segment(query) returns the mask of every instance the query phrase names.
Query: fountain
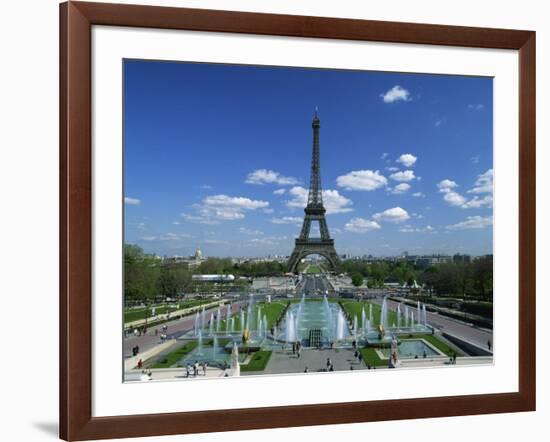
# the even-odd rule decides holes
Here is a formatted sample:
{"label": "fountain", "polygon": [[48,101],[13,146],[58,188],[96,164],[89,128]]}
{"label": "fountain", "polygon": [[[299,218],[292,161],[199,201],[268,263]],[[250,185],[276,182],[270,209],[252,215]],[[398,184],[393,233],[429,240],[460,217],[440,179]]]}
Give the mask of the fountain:
{"label": "fountain", "polygon": [[344,338],[345,318],[344,314],[341,309],[338,312],[337,318],[336,329],[336,338],[337,340],[341,340]]}
{"label": "fountain", "polygon": [[405,315],[404,322],[405,322],[404,326],[407,328],[411,326],[410,321],[409,323],[410,319],[409,308],[408,306],[405,306],[405,310],[404,317]]}
{"label": "fountain", "polygon": [[385,331],[388,327],[388,314],[387,297],[384,297],[382,304],[381,313],[380,323],[383,327]]}
{"label": "fountain", "polygon": [[366,335],[366,314],[364,306],[362,307],[361,326],[361,335],[364,336]]}
{"label": "fountain", "polygon": [[296,324],[293,312],[287,311],[285,320],[286,326],[285,335],[286,333],[286,342],[295,342],[296,340]]}
{"label": "fountain", "polygon": [[420,323],[422,319],[422,312],[421,308],[420,301],[417,301],[417,312],[416,317],[418,322]]}
{"label": "fountain", "polygon": [[231,368],[232,376],[240,376],[240,366],[238,358],[239,354],[238,353],[238,349],[237,344],[238,343],[234,342],[231,357]]}
{"label": "fountain", "polygon": [[422,322],[425,328],[426,326],[427,328],[427,317],[426,306],[424,303],[422,306],[422,314],[423,314],[422,318]]}
{"label": "fountain", "polygon": [[221,308],[222,307],[218,306],[216,318],[216,332],[218,333],[220,332],[221,320]]}
{"label": "fountain", "polygon": [[212,336],[214,331],[214,316],[212,312],[210,316],[209,327],[209,336]]}
{"label": "fountain", "polygon": [[241,309],[240,314],[240,331],[244,331],[246,327],[245,326],[245,313],[243,309]]}
{"label": "fountain", "polygon": [[397,327],[400,328],[402,326],[401,321],[401,304],[398,304],[397,309]]}
{"label": "fountain", "polygon": [[218,345],[218,337],[216,336],[215,335],[213,340],[212,357],[212,361],[216,361],[217,357]]}
{"label": "fountain", "polygon": [[357,339],[358,324],[357,315],[354,315],[353,326],[353,333],[354,339]]}
{"label": "fountain", "polygon": [[194,335],[196,338],[199,334],[200,330],[200,315],[198,311],[197,312],[195,316],[194,331]]}
{"label": "fountain", "polygon": [[203,329],[205,328],[206,316],[205,306],[202,307],[202,308],[200,320],[200,328]]}
{"label": "fountain", "polygon": [[202,356],[202,349],[203,345],[202,332],[200,329],[198,333],[197,345],[197,349],[195,353],[198,356]]}

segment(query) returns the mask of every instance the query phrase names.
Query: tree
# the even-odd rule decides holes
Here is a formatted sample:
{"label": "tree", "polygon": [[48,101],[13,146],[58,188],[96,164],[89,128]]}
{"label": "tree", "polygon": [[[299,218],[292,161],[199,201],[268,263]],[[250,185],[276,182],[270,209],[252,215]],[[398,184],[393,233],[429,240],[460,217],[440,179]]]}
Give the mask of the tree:
{"label": "tree", "polygon": [[363,275],[360,273],[356,273],[352,275],[352,284],[356,287],[358,287],[362,285],[364,281]]}

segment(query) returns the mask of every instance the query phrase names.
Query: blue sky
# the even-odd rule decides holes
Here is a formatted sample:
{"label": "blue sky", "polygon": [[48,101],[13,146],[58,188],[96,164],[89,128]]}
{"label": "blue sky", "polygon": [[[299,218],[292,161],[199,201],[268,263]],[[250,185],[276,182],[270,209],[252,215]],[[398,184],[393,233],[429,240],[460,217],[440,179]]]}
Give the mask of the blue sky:
{"label": "blue sky", "polygon": [[339,253],[382,256],[402,254],[451,253],[492,254],[493,137],[492,132],[492,78],[293,68],[243,66],[127,60],[124,66],[125,240],[158,255],[189,255],[199,245],[206,256],[258,256],[290,254],[301,224],[309,179],[312,142],[311,122],[316,105],[319,109],[322,182],[328,225]]}

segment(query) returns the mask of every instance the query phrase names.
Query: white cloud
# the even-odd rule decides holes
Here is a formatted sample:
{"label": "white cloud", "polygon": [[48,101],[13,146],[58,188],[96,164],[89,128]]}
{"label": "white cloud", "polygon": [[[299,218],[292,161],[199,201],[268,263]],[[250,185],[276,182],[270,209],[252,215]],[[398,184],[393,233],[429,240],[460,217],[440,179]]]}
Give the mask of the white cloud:
{"label": "white cloud", "polygon": [[246,235],[255,236],[260,236],[264,234],[265,233],[259,230],[249,229],[244,227],[240,227],[239,230],[239,232]]}
{"label": "white cloud", "polygon": [[345,224],[344,228],[348,231],[358,233],[365,233],[374,230],[382,228],[376,221],[369,220],[362,218],[352,218],[349,222]]}
{"label": "white cloud", "polygon": [[392,193],[395,194],[402,194],[407,192],[411,187],[409,184],[405,183],[400,183],[402,184],[399,184],[392,189]]}
{"label": "white cloud", "polygon": [[428,225],[422,228],[414,227],[410,225],[406,225],[399,229],[399,232],[404,233],[435,233],[435,229],[432,226]]}
{"label": "white cloud", "polygon": [[453,181],[448,179],[444,179],[437,184],[437,186],[440,190],[440,192],[446,192],[453,188],[458,187],[457,183]]}
{"label": "white cloud", "polygon": [[382,153],[380,158],[383,160],[387,158],[389,154],[387,152],[383,152],[385,153]]}
{"label": "white cloud", "polygon": [[414,197],[420,198],[424,198],[427,196],[424,193],[420,192],[416,192],[411,195]]}
{"label": "white cloud", "polygon": [[271,170],[263,169],[258,169],[248,174],[245,182],[249,184],[257,184],[259,185],[267,183],[274,183],[280,185],[293,185],[298,184],[299,181],[295,178],[291,177],[286,177],[277,172]]}
{"label": "white cloud", "polygon": [[414,174],[414,171],[410,170],[405,170],[407,171],[402,171],[396,172],[390,175],[390,178],[396,181],[403,182],[407,182],[412,180],[416,178]]}
{"label": "white cloud", "polygon": [[477,110],[475,111],[480,111],[484,109],[484,105],[480,103],[478,104],[468,104],[468,109]]}
{"label": "white cloud", "polygon": [[195,223],[210,225],[215,225],[221,223],[217,220],[213,219],[199,215],[194,215],[185,213],[181,213],[180,216],[187,221]]}
{"label": "white cloud", "polygon": [[286,189],[282,188],[280,189],[276,189],[278,190],[273,191],[273,194],[278,195],[283,195],[286,191]]}
{"label": "white cloud", "polygon": [[254,238],[248,241],[247,240],[248,245],[257,246],[269,246],[276,245],[276,242],[268,238]]}
{"label": "white cloud", "polygon": [[493,221],[492,216],[488,216],[484,217],[480,216],[468,216],[465,221],[460,222],[456,224],[447,226],[447,229],[452,230],[478,229],[484,228],[492,225]]}
{"label": "white cloud", "polygon": [[466,202],[466,198],[454,191],[449,190],[445,192],[444,193],[443,199],[448,203],[451,205],[456,206],[462,206]]}
{"label": "white cloud", "polygon": [[[353,202],[349,199],[340,194],[337,190],[332,190],[323,190],[322,194],[324,206],[328,214],[345,213],[353,211]],[[293,198],[289,200],[286,203],[289,208],[304,208],[307,204],[308,190],[300,186],[295,186],[288,191],[289,195]]]}
{"label": "white cloud", "polygon": [[178,234],[171,232],[170,232],[157,236],[148,236],[141,238],[144,241],[172,241],[189,238],[193,238],[193,236],[189,234],[184,233],[180,234]]}
{"label": "white cloud", "polygon": [[401,164],[405,167],[411,167],[416,163],[417,159],[417,157],[411,154],[407,153],[408,154],[403,154],[395,161]]}
{"label": "white cloud", "polygon": [[205,242],[203,243],[208,244],[215,244],[213,245],[220,244],[227,244],[227,241],[218,239],[207,239],[203,241]]}
{"label": "white cloud", "polygon": [[397,167],[392,166],[390,167],[386,167],[385,169],[391,172],[394,172],[399,170],[399,168]]}
{"label": "white cloud", "polygon": [[219,195],[209,196],[204,199],[203,202],[204,205],[212,207],[224,207],[235,208],[241,210],[253,210],[269,206],[269,202],[258,200],[253,200],[249,198],[245,197],[232,197],[225,195],[221,194]]}
{"label": "white cloud", "polygon": [[209,190],[213,188],[211,185],[201,185],[200,188],[202,189]]}
{"label": "white cloud", "polygon": [[402,87],[397,85],[387,91],[387,92],[379,95],[382,97],[384,103],[392,103],[398,101],[411,101],[410,92]]}
{"label": "white cloud", "polygon": [[400,207],[393,207],[395,208],[388,209],[380,213],[373,214],[373,219],[377,221],[385,222],[398,223],[408,220],[410,217],[406,210],[405,210]]}
{"label": "white cloud", "polygon": [[124,199],[125,204],[130,205],[139,205],[141,204],[141,200],[136,198],[126,197]]}
{"label": "white cloud", "polygon": [[488,207],[492,207],[493,202],[493,198],[492,195],[487,195],[482,198],[477,197],[479,196],[475,196],[470,200],[465,202],[462,206],[462,208],[473,208]]}
{"label": "white cloud", "polygon": [[475,183],[475,187],[468,191],[468,193],[493,193],[493,175],[494,177],[493,169],[489,169],[484,173],[479,175]]}
{"label": "white cloud", "polygon": [[347,190],[356,190],[371,191],[384,186],[387,184],[387,178],[380,174],[378,170],[374,171],[370,170],[360,170],[349,172],[348,174],[337,177],[336,181],[338,186],[345,188]]}
{"label": "white cloud", "polygon": [[274,224],[295,224],[299,225],[302,223],[303,219],[299,217],[295,217],[285,216],[286,217],[276,218],[272,218],[271,221]]}
{"label": "white cloud", "polygon": [[267,214],[271,214],[274,213],[274,209],[270,208],[266,208],[262,209],[262,212]]}
{"label": "white cloud", "polygon": [[439,188],[439,192],[444,194],[443,199],[452,206],[459,206],[464,209],[487,207],[492,207],[493,201],[492,193],[493,191],[493,170],[489,169],[485,173],[478,175],[478,177],[473,188],[466,193],[482,194],[484,193],[489,194],[482,197],[475,196],[469,200],[464,196],[457,192],[454,188],[458,187],[457,183],[448,179],[442,181],[436,186]]}
{"label": "white cloud", "polygon": [[188,221],[206,224],[216,224],[220,221],[236,220],[243,219],[246,211],[251,211],[259,209],[266,209],[269,205],[268,201],[254,200],[244,197],[233,197],[221,194],[207,197],[203,199],[202,203],[193,205],[197,212],[197,215],[182,213],[181,216]]}

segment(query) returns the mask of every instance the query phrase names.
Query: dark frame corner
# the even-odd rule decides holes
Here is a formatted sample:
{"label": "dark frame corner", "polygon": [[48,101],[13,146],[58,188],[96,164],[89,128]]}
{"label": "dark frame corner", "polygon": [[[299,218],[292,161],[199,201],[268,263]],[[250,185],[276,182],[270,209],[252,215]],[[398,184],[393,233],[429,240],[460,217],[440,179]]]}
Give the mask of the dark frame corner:
{"label": "dark frame corner", "polygon": [[[99,439],[330,424],[526,411],[534,411],[536,406],[535,315],[536,230],[535,213],[536,194],[535,113],[535,32],[526,31],[282,15],[99,3],[69,2],[60,5],[60,408],[60,438],[67,440]],[[519,171],[520,175],[519,204],[519,271],[522,276],[519,285],[519,339],[521,343],[519,358],[519,391],[509,393],[332,404],[108,417],[92,418],[91,265],[92,232],[91,227],[91,29],[92,25],[104,25],[305,37],[506,49],[519,51]]]}

